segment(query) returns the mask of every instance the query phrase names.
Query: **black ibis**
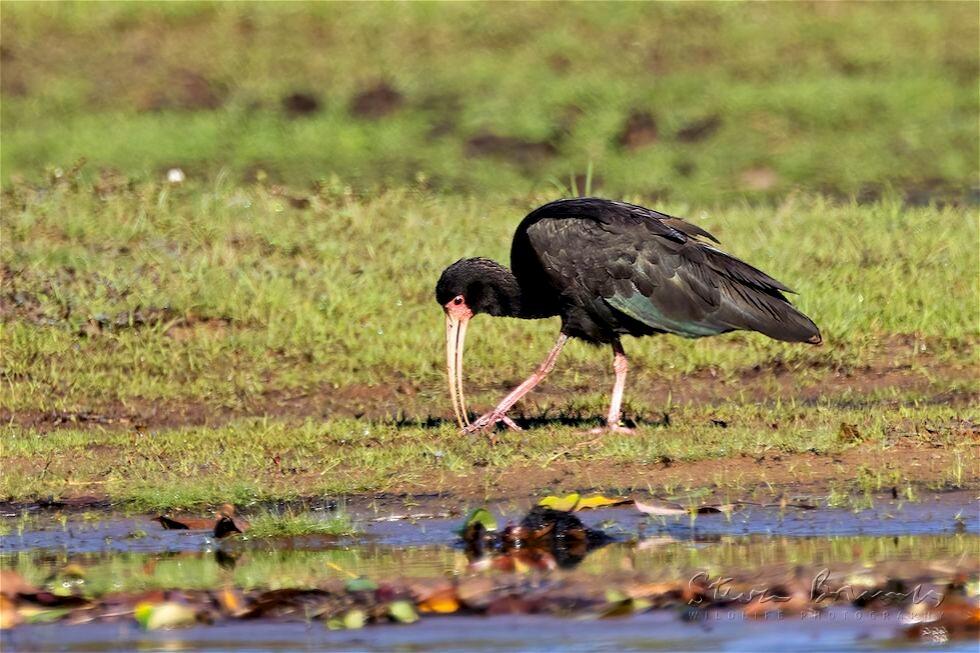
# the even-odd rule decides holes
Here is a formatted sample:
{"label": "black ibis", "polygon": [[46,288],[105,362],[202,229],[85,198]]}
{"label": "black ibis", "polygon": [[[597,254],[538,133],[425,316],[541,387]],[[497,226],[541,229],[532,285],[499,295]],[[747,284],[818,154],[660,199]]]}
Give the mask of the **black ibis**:
{"label": "black ibis", "polygon": [[[435,288],[436,299],[446,314],[447,371],[454,412],[461,429],[470,433],[494,427],[498,423],[520,430],[507,414],[513,405],[536,386],[552,370],[560,351],[569,337],[612,346],[615,380],[606,425],[607,430],[628,431],[621,423],[621,406],[628,364],[621,342],[622,335],[642,336],[667,333],[695,339],[737,330],[757,331],[777,340],[821,344],[821,334],[812,320],[791,305],[783,293],[793,291],[765,273],[713,246],[719,242],[710,233],[688,222],[638,205],[595,198],[562,199],[543,205],[526,216],[516,230],[511,247],[511,269],[486,258],[461,259],[444,270]],[[462,387],[464,341],[469,320],[479,313],[533,319],[561,316],[561,329],[556,343],[536,371],[502,400],[494,409],[470,423]]]}

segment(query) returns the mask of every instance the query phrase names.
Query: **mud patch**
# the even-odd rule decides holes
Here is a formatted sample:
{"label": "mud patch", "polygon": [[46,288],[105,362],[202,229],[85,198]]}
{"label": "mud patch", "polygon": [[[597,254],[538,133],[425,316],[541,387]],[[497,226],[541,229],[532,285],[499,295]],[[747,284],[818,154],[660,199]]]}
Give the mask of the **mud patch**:
{"label": "mud patch", "polygon": [[681,142],[688,143],[700,142],[709,138],[715,134],[722,124],[722,120],[720,116],[716,114],[689,123],[681,128],[676,135],[676,139]]}
{"label": "mud patch", "polygon": [[469,157],[491,157],[509,160],[522,165],[529,165],[540,162],[555,155],[557,151],[554,145],[546,141],[531,141],[509,136],[503,136],[488,132],[484,132],[467,139],[465,147],[465,154]]}
{"label": "mud patch", "polygon": [[658,128],[654,117],[647,111],[634,111],[629,116],[617,139],[619,145],[629,150],[636,150],[654,144],[658,139]]}
{"label": "mud patch", "polygon": [[288,117],[293,118],[312,115],[319,112],[321,107],[319,98],[311,93],[301,92],[295,92],[283,97],[281,101],[281,106]]}
{"label": "mud patch", "polygon": [[404,98],[401,92],[386,82],[379,82],[372,87],[355,95],[350,104],[350,111],[352,115],[363,119],[376,120],[391,114],[401,108],[404,102]]}
{"label": "mud patch", "polygon": [[227,90],[224,86],[192,70],[182,69],[171,72],[166,80],[155,89],[144,92],[143,96],[136,101],[137,110],[148,112],[160,111],[173,109],[191,111],[220,109],[224,104]]}

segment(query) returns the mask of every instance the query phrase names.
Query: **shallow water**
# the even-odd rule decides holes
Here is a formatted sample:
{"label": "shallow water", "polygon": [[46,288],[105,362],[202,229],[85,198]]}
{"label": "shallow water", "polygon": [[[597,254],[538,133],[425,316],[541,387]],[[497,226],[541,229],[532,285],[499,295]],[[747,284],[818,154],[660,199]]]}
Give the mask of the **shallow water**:
{"label": "shallow water", "polygon": [[45,653],[50,651],[83,652],[104,651],[138,651],[142,653],[184,651],[257,653],[267,651],[313,652],[388,651],[455,653],[490,651],[549,653],[557,651],[576,653],[631,651],[721,651],[757,653],[768,650],[790,653],[840,653],[890,650],[911,651],[976,652],[976,642],[965,641],[936,645],[905,641],[895,637],[898,619],[861,619],[855,611],[838,610],[820,620],[771,622],[721,618],[706,624],[680,621],[673,613],[653,612],[615,621],[589,621],[534,616],[429,618],[422,625],[367,628],[359,631],[329,631],[318,624],[249,622],[148,633],[129,623],[75,626],[67,634],[64,627],[51,625],[17,629],[6,642],[10,651]]}
{"label": "shallow water", "polygon": [[[803,651],[934,650],[927,644],[900,639],[901,616],[833,607],[810,621],[796,616],[773,622],[745,620],[738,611],[721,611],[706,621],[684,621],[676,610],[660,610],[612,622],[539,616],[429,617],[414,626],[371,627],[356,631],[329,631],[320,623],[268,621],[222,623],[170,632],[143,632],[132,622],[20,626],[3,634],[4,650],[29,651],[203,650],[208,651],[309,651],[386,650],[429,651],[760,650]],[[976,574],[980,549],[980,517],[975,496],[953,492],[914,503],[878,500],[873,510],[744,508],[732,513],[650,519],[630,506],[579,513],[586,525],[606,530],[616,541],[589,554],[576,568],[552,572],[548,578],[614,584],[625,578],[679,579],[701,572],[712,576],[758,574],[761,580],[783,576],[795,569],[831,569],[883,575],[947,574],[960,568]],[[69,563],[84,569],[84,591],[91,594],[160,588],[208,589],[230,584],[243,589],[311,587],[352,574],[383,580],[390,578],[442,578],[466,573],[468,561],[455,535],[461,518],[378,521],[375,514],[354,515],[364,535],[345,539],[301,538],[271,542],[215,542],[206,531],[168,531],[144,517],[110,515],[96,520],[77,515],[65,519],[13,517],[2,522],[5,534],[0,540],[0,568],[13,569],[36,586],[48,583]],[[492,509],[506,521],[518,521],[522,512],[511,505]],[[941,650],[976,650],[974,641],[946,644]]]}

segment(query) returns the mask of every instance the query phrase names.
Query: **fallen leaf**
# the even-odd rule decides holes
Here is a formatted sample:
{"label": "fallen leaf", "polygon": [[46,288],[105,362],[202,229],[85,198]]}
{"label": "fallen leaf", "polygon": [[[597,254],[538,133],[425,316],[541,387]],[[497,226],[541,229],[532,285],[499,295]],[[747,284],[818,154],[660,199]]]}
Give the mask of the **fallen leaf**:
{"label": "fallen leaf", "polygon": [[326,623],[327,628],[331,630],[338,630],[349,629],[351,630],[363,628],[367,621],[367,613],[363,610],[358,608],[354,608],[340,616],[329,619]]}
{"label": "fallen leaf", "polygon": [[377,583],[370,579],[362,577],[349,579],[345,585],[347,592],[372,592],[378,589]]}
{"label": "fallen leaf", "polygon": [[23,623],[31,624],[48,623],[56,621],[71,613],[71,608],[40,608],[33,606],[23,606],[18,609],[18,613],[23,619]]}
{"label": "fallen leaf", "polygon": [[348,629],[358,629],[363,628],[367,620],[367,616],[364,610],[356,608],[349,611],[344,615],[343,620],[344,627]]}
{"label": "fallen leaf", "polygon": [[485,576],[478,576],[460,581],[456,589],[457,597],[460,602],[469,607],[478,609],[486,607],[490,599],[490,595],[494,588],[494,582]]}
{"label": "fallen leaf", "polygon": [[660,506],[644,503],[638,500],[634,500],[634,504],[638,510],[646,514],[657,516],[682,515],[689,514],[688,510],[679,507],[669,506]]}
{"label": "fallen leaf", "polygon": [[486,614],[490,616],[524,614],[528,614],[534,611],[535,605],[523,597],[511,595],[507,595],[493,600],[488,607]]}
{"label": "fallen leaf", "polygon": [[542,498],[537,505],[561,512],[570,512],[574,510],[580,499],[579,493],[572,493],[561,498],[552,495]]}
{"label": "fallen leaf", "polygon": [[578,511],[586,509],[594,509],[631,503],[633,499],[621,497],[610,498],[600,495],[594,495],[590,497],[581,497],[575,506],[574,510]]}
{"label": "fallen leaf", "polygon": [[21,615],[16,610],[14,601],[5,594],[0,594],[0,630],[4,630],[12,628],[19,624],[22,619]]}
{"label": "fallen leaf", "polygon": [[634,598],[618,590],[612,589],[606,591],[606,596],[607,604],[599,613],[599,618],[609,618],[626,616],[649,610],[652,606],[652,602],[644,598]]}
{"label": "fallen leaf", "polygon": [[19,594],[36,594],[39,590],[25,580],[21,575],[14,571],[9,569],[4,569],[0,571],[0,594],[10,597],[14,597]]}
{"label": "fallen leaf", "polygon": [[456,612],[459,608],[459,602],[454,588],[448,587],[436,591],[426,597],[418,603],[418,608],[421,613],[430,613],[447,614]]}
{"label": "fallen leaf", "polygon": [[415,623],[419,618],[414,606],[411,602],[404,600],[391,602],[388,607],[388,613],[392,619],[400,623]]}
{"label": "fallen leaf", "polygon": [[230,616],[237,617],[245,612],[244,602],[239,592],[233,588],[227,587],[218,592],[216,598],[221,610],[226,614]]}
{"label": "fallen leaf", "polygon": [[134,616],[137,622],[146,630],[167,629],[194,625],[197,621],[195,610],[186,605],[174,602],[167,602],[156,604],[142,602],[135,607]]}
{"label": "fallen leaf", "polygon": [[214,539],[221,539],[236,534],[240,534],[243,532],[236,524],[234,519],[228,516],[220,515],[214,525],[213,534]]}
{"label": "fallen leaf", "polygon": [[150,520],[155,521],[161,524],[162,527],[166,530],[188,530],[190,527],[186,524],[163,515],[157,517]]}
{"label": "fallen leaf", "polygon": [[497,530],[498,526],[496,519],[489,511],[484,508],[478,508],[471,511],[464,522],[463,526],[460,530],[460,534],[463,534],[477,524],[481,526],[488,532],[493,532]]}

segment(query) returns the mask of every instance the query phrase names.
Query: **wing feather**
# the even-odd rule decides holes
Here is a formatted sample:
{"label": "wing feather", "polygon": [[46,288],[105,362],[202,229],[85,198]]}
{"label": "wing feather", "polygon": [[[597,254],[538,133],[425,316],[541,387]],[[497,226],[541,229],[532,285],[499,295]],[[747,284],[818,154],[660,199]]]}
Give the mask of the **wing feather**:
{"label": "wing feather", "polygon": [[811,320],[794,308],[782,293],[792,291],[785,285],[760,270],[700,240],[699,236],[716,240],[704,230],[673,217],[630,204],[590,200],[567,200],[550,204],[551,212],[534,211],[521,225],[552,286],[560,290],[565,301],[594,312],[596,321],[618,313],[652,329],[694,338],[739,329],[755,330],[781,340],[819,342],[819,332]]}

